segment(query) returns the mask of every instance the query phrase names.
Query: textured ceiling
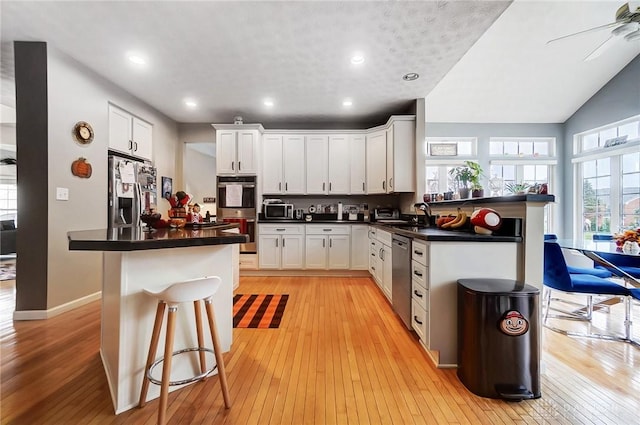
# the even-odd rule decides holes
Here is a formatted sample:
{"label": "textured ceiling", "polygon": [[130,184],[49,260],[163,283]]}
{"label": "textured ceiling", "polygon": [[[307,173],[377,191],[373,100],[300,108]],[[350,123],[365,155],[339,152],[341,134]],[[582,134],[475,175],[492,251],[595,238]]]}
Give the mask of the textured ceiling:
{"label": "textured ceiling", "polygon": [[[235,115],[242,115],[245,121],[262,123],[371,122],[394,113],[406,112],[416,98],[424,98],[508,6],[508,1],[349,2],[213,2],[209,1],[105,2],[21,2],[1,1],[3,103],[12,104],[12,79],[11,41],[44,41],[115,83],[178,122],[231,122]],[[128,50],[138,50],[147,54],[149,63],[145,69],[133,69],[124,56]],[[366,61],[360,66],[351,65],[349,59],[354,51],[363,51]],[[185,97],[195,98],[200,107],[189,111],[182,102]],[[410,82],[403,81],[402,76],[409,72],[420,73],[420,79]],[[268,110],[261,102],[269,96],[276,105]],[[341,105],[344,98],[353,99],[353,106],[347,110]]]}

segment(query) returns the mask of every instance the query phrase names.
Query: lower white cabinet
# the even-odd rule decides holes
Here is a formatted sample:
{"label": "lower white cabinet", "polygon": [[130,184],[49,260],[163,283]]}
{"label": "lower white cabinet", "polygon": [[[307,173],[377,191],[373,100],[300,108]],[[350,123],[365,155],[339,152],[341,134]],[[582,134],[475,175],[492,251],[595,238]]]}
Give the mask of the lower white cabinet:
{"label": "lower white cabinet", "polygon": [[304,225],[286,225],[264,224],[259,226],[258,250],[259,258],[259,267],[262,269],[302,269],[304,266]]}
{"label": "lower white cabinet", "polygon": [[306,231],[305,244],[305,268],[310,269],[350,269],[350,226],[346,225],[332,226],[328,225],[307,225],[305,231]]}
{"label": "lower white cabinet", "polygon": [[351,225],[351,270],[367,270],[369,266],[369,235],[368,233],[369,225]]}
{"label": "lower white cabinet", "polygon": [[382,288],[387,298],[391,301],[392,299],[392,256],[391,247],[384,244],[382,244],[380,250],[380,256],[382,272]]}

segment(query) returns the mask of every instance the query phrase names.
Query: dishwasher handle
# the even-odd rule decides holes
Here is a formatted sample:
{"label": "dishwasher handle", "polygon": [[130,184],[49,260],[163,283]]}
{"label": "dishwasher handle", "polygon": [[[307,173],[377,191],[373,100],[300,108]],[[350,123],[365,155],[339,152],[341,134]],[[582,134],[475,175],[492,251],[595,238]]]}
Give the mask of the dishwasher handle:
{"label": "dishwasher handle", "polygon": [[392,243],[394,246],[404,250],[408,250],[409,243],[397,239],[393,239],[392,242]]}

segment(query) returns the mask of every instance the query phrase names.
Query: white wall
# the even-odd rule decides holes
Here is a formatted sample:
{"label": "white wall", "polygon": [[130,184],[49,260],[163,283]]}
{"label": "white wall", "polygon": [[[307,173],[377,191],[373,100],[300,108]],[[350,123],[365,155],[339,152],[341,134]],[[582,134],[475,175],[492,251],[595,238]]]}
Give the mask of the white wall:
{"label": "white wall", "polygon": [[200,143],[186,143],[184,146],[184,162],[185,166],[183,171],[185,186],[184,184],[185,191],[194,197],[192,202],[200,205],[203,217],[208,210],[211,215],[216,215],[216,203],[203,203],[203,197],[216,197],[216,168],[215,157],[201,153],[193,148]]}
{"label": "white wall", "polygon": [[[67,231],[107,228],[107,184],[108,102],[113,103],[153,124],[153,160],[158,170],[158,175],[174,175],[176,167],[176,162],[181,156],[177,141],[177,124],[173,121],[132,96],[120,88],[78,64],[49,45],[48,52],[49,168],[48,191],[49,195],[48,238],[48,291],[47,308],[50,309],[101,290],[102,276],[102,252],[68,251]],[[95,135],[94,141],[87,145],[80,145],[72,138],[72,128],[77,121],[86,121],[92,125]],[[70,171],[71,163],[79,157],[85,157],[92,166],[92,176],[88,180],[73,176]],[[69,187],[69,201],[57,201],[55,197],[56,187]]]}

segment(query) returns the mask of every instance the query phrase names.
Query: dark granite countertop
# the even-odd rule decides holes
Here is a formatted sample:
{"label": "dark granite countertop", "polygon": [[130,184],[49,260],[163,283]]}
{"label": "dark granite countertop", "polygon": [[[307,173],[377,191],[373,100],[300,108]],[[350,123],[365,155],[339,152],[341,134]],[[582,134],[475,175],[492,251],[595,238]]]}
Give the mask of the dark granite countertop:
{"label": "dark granite countertop", "polygon": [[490,197],[472,198],[452,200],[434,201],[428,203],[433,207],[442,206],[449,206],[454,205],[458,206],[464,204],[472,205],[475,204],[507,203],[518,202],[541,202],[546,203],[555,202],[555,196],[550,194],[525,194],[521,195],[514,195],[494,197]]}
{"label": "dark granite countertop", "polygon": [[263,219],[258,222],[258,224],[273,224],[277,225],[282,224],[333,224],[337,225],[348,224],[357,224],[366,225],[371,224],[370,222],[351,220],[353,221],[345,220],[340,221],[335,219],[314,219],[310,221],[289,219],[283,219],[271,220]]}
{"label": "dark granite countertop", "polygon": [[425,228],[416,226],[393,226],[381,224],[370,223],[376,227],[389,232],[412,238],[420,239],[428,241],[441,242],[522,242],[522,237],[516,236],[492,235],[484,235],[472,233],[468,231],[459,231],[443,230],[438,228],[430,227]]}
{"label": "dark granite countertop", "polygon": [[226,232],[226,230],[240,227],[237,223],[226,223],[207,226],[190,227],[181,229],[166,228],[162,229],[156,229],[151,232],[145,232],[143,227],[133,227],[129,226],[107,229],[76,231],[67,232],[70,250],[105,251],[128,251],[201,246],[247,243],[248,235]]}

